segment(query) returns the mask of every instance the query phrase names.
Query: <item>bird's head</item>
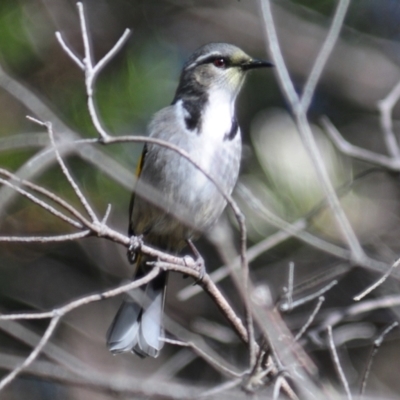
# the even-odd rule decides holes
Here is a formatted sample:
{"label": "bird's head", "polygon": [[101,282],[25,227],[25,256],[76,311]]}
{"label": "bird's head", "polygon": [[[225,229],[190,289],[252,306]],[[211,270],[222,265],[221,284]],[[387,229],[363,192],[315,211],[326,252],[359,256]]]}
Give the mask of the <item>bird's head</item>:
{"label": "bird's head", "polygon": [[223,90],[229,92],[234,98],[239,91],[244,81],[245,75],[249,70],[258,68],[274,66],[270,62],[258,60],[251,57],[239,48],[233,45],[225,43],[211,43],[201,47],[195,51],[185,64],[183,68],[177,93],[190,95],[200,91],[207,92],[214,90]]}

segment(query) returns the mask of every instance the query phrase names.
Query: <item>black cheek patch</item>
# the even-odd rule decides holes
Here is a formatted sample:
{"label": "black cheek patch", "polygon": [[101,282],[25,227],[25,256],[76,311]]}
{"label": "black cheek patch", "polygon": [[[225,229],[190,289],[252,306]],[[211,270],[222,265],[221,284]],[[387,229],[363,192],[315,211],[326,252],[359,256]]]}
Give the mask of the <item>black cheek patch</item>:
{"label": "black cheek patch", "polygon": [[183,103],[183,107],[184,107],[188,114],[184,119],[186,127],[188,130],[192,131],[199,128],[200,127],[201,111],[199,106],[200,105],[193,102],[188,102],[188,101]]}

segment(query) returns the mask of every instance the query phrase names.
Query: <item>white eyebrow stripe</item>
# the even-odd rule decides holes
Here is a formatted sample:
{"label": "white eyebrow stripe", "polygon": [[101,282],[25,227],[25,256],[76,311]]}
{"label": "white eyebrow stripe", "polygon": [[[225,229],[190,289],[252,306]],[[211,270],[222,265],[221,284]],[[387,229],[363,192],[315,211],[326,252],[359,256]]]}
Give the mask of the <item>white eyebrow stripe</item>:
{"label": "white eyebrow stripe", "polygon": [[194,62],[187,66],[185,69],[189,69],[193,67],[208,58],[214,56],[218,56],[222,57],[222,55],[218,52],[212,52],[197,58]]}

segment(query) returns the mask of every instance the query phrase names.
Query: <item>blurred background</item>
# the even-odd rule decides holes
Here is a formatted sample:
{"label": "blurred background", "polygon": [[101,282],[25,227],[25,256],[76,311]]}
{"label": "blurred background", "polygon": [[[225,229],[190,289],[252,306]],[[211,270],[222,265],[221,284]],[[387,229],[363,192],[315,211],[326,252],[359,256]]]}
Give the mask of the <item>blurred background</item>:
{"label": "blurred background", "polygon": [[[389,171],[342,155],[328,138],[319,120],[327,115],[348,141],[365,149],[386,154],[377,102],[386,97],[400,78],[400,2],[393,0],[352,0],[339,40],[323,73],[309,111],[310,122],[333,185],[341,189],[341,202],[361,243],[372,258],[390,264],[399,256],[399,179],[397,171]],[[146,135],[146,126],[153,113],[172,102],[183,62],[198,47],[209,42],[230,42],[259,58],[268,59],[265,30],[257,1],[177,0],[93,0],[84,2],[95,59],[99,60],[112,47],[127,27],[133,30],[128,42],[99,76],[95,96],[101,118],[110,135]],[[59,30],[70,47],[81,56],[83,52],[76,2],[65,0],[1,0],[0,11],[0,166],[50,189],[75,205],[79,203],[54,159],[45,148],[49,145],[47,133],[24,117],[40,110],[54,123],[58,140],[96,137],[87,109],[83,74],[62,50],[53,33]],[[248,247],[254,246],[279,230],[268,216],[268,212],[290,223],[311,215],[307,231],[327,242],[346,247],[327,208],[314,212],[324,198],[273,71],[259,71],[251,73],[236,105],[244,143],[241,177],[235,196],[246,216],[249,233]],[[192,386],[213,387],[226,379],[188,349],[166,345],[158,359],[141,360],[130,354],[112,356],[105,348],[105,333],[123,297],[119,297],[82,307],[64,317],[50,344],[34,366],[5,389],[1,399],[83,399],[140,398],[141,389],[135,394],[113,390],[111,383],[122,377],[137,382],[177,382]],[[351,387],[358,388],[374,338],[399,316],[399,308],[392,307],[346,317],[345,309],[353,304],[352,298],[380,276],[291,236],[261,254],[251,262],[251,281],[269,286],[275,303],[284,295],[290,261],[295,264],[295,297],[315,292],[335,278],[339,282],[328,294],[319,316],[301,343],[318,367],[321,381],[336,386],[338,382],[319,326],[334,310],[343,312],[343,319],[335,326],[341,360]],[[89,238],[77,241],[53,244],[28,244],[0,243],[0,313],[48,310],[79,297],[111,288],[130,278],[133,271],[126,258],[125,249],[105,240]],[[137,144],[67,146],[63,152],[69,168],[99,216],[104,215],[107,205],[111,204],[110,226],[125,234],[127,230],[128,209],[135,167],[142,148]],[[338,1],[330,0],[282,1],[272,4],[280,45],[296,88],[300,93],[328,30]],[[240,369],[246,366],[247,352],[209,298],[201,293],[183,302],[179,291],[193,283],[177,274],[171,277],[166,309],[169,317],[188,331],[201,335],[211,350]],[[2,185],[0,189],[0,235],[53,235],[71,232],[70,227]],[[25,359],[45,328],[48,321],[24,322],[0,322],[0,375],[4,375]],[[399,332],[395,329],[387,338],[375,360],[367,390],[375,396],[399,397]],[[233,258],[238,250],[238,231],[233,217],[227,212],[211,236],[197,243],[210,272],[222,266],[221,252]],[[104,386],[73,381],[70,372],[74,369],[106,374],[110,381]],[[314,305],[303,306],[283,316],[294,333],[303,325]],[[368,298],[375,299],[399,293],[398,272]],[[221,288],[241,316],[243,307],[229,277],[220,282]],[[394,107],[393,130],[398,133],[400,107]]]}

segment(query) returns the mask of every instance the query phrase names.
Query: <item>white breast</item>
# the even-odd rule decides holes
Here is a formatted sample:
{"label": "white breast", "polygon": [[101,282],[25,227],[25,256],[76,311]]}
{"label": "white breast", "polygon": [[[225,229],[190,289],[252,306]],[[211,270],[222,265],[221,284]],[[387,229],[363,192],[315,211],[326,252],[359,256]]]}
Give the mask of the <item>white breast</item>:
{"label": "white breast", "polygon": [[226,134],[230,131],[234,114],[234,100],[229,92],[222,90],[215,90],[210,92],[207,104],[203,114],[200,136],[205,137],[207,141],[218,142],[222,142]]}

